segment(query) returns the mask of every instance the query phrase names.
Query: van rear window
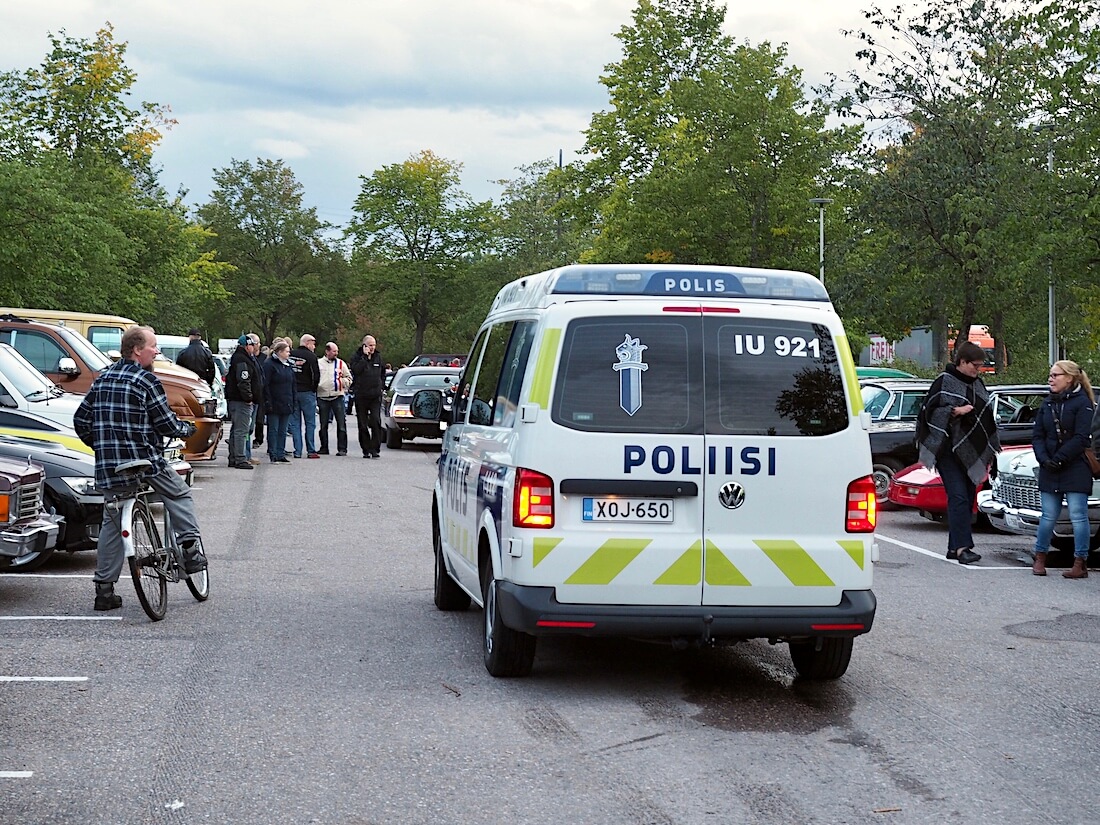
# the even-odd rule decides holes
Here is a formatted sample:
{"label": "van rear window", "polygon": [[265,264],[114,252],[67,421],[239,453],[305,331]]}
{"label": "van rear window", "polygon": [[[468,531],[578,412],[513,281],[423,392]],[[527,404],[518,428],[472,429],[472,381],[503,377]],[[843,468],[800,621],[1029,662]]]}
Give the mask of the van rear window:
{"label": "van rear window", "polygon": [[566,328],[552,406],[552,419],[563,426],[583,431],[737,435],[816,436],[842,431],[850,424],[840,364],[831,334],[825,325],[737,317],[592,317],[574,321]]}
{"label": "van rear window", "polygon": [[697,318],[591,317],[571,322],[565,334],[552,412],[553,421],[577,430],[611,432],[702,433],[701,406],[689,400],[702,398],[701,329]]}
{"label": "van rear window", "polygon": [[827,327],[815,324],[767,319],[705,317],[704,324],[707,353],[706,365],[707,433],[757,435],[826,435],[847,429],[849,419],[841,369],[833,339]]}

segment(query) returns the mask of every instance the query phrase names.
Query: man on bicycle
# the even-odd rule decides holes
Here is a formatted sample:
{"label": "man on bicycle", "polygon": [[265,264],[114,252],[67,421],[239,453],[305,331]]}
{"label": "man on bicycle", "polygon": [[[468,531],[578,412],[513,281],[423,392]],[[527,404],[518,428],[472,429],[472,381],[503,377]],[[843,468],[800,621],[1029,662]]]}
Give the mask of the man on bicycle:
{"label": "man on bicycle", "polygon": [[[95,485],[106,496],[133,483],[114,475],[117,465],[136,460],[148,460],[153,468],[145,480],[159,495],[168,512],[184,554],[185,570],[189,575],[206,569],[207,561],[203,551],[190,488],[167,463],[163,454],[163,438],[187,438],[195,432],[195,424],[178,419],[169,407],[163,387],[151,367],[158,351],[154,330],[146,326],[134,326],[124,333],[121,344],[121,359],[101,372],[74,415],[74,427],[81,440],[95,450]],[[121,607],[121,597],[113,593],[125,560],[119,511],[105,504],[98,543],[94,609],[99,612]]]}

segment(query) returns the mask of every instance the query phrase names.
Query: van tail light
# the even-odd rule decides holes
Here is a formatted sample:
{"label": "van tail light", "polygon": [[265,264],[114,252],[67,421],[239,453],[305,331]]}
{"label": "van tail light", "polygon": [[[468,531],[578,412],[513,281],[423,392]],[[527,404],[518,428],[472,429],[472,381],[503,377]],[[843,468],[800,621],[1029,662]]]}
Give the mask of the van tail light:
{"label": "van tail light", "polygon": [[873,532],[877,521],[877,505],[874,480],[870,475],[853,481],[848,485],[846,503],[846,531],[852,533],[860,533]]}
{"label": "van tail light", "polygon": [[551,478],[541,473],[522,468],[517,468],[513,502],[513,526],[532,528],[552,528],[554,524],[554,486]]}

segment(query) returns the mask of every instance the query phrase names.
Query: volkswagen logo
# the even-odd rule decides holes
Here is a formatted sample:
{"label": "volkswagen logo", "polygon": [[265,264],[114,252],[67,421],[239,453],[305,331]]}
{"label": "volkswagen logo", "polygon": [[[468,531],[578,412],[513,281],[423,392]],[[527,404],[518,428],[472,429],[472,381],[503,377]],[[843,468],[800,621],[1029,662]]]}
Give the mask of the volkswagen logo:
{"label": "volkswagen logo", "polygon": [[719,502],[725,509],[737,509],[745,502],[745,492],[743,487],[739,483],[733,482],[728,482],[721,487],[719,494]]}

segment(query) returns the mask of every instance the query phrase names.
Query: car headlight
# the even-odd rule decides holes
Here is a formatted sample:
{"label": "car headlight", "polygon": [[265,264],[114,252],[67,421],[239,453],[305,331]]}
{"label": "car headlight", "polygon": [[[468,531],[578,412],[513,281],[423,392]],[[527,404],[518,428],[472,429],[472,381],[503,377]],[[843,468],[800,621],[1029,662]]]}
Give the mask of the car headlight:
{"label": "car headlight", "polygon": [[96,493],[95,481],[94,477],[65,477],[63,476],[59,478],[77,494],[84,496],[91,495]]}

